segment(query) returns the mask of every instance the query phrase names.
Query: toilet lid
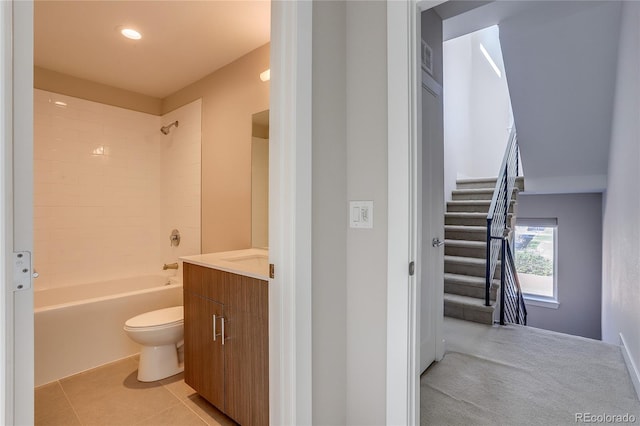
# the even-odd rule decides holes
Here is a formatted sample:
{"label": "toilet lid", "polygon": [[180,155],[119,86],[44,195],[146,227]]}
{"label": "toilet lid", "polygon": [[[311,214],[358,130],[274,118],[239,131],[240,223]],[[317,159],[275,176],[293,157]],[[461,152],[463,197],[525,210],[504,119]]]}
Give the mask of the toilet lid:
{"label": "toilet lid", "polygon": [[169,325],[181,322],[183,322],[183,306],[174,306],[176,307],[165,308],[145,313],[134,317],[125,322],[125,326],[131,328],[139,328]]}

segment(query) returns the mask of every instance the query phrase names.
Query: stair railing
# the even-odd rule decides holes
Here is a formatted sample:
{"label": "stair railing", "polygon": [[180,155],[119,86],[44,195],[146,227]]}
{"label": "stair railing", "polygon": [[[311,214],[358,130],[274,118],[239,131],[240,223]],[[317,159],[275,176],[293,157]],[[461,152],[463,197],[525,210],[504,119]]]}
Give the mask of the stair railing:
{"label": "stair railing", "polygon": [[522,291],[516,269],[515,262],[508,236],[502,239],[501,248],[501,267],[500,310],[500,324],[504,325],[508,323],[527,325],[527,312]]}
{"label": "stair railing", "polygon": [[511,130],[489,209],[487,217],[486,262],[485,305],[489,307],[491,303],[490,296],[490,291],[502,246],[502,242],[509,234],[508,217],[516,179],[519,172],[519,158],[518,154],[519,150],[516,131],[514,126]]}

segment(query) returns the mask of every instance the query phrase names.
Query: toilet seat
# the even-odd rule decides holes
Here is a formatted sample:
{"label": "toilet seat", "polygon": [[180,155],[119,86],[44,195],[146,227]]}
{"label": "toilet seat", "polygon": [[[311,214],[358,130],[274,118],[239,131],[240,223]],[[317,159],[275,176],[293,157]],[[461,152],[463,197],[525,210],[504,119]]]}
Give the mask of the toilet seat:
{"label": "toilet seat", "polygon": [[176,307],[165,308],[141,314],[126,321],[125,326],[125,330],[146,329],[161,329],[183,324],[184,320],[184,313],[183,306],[174,306]]}

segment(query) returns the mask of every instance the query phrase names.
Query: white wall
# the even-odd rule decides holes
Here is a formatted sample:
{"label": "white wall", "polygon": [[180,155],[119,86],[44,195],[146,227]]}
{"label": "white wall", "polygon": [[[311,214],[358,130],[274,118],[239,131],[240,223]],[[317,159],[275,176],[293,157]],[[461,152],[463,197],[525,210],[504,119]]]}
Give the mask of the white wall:
{"label": "white wall", "polygon": [[[445,116],[444,120],[445,132],[445,196],[449,198],[457,178],[480,177],[494,177],[498,174],[508,137],[508,129],[512,123],[510,98],[503,66],[497,27],[494,26],[444,42],[444,100]],[[499,77],[485,58],[479,48],[481,43],[487,50],[503,75]]]}
{"label": "white wall", "polygon": [[[624,2],[620,39],[609,162],[608,186],[605,199],[603,218],[603,265],[602,322],[603,340],[615,344],[620,344],[620,335],[624,336],[629,356],[636,367],[640,365],[640,283],[640,197],[637,184],[640,180],[640,170],[638,166],[640,159],[640,76],[638,72],[640,65],[640,3]],[[640,394],[640,385],[636,371],[636,390]]]}
{"label": "white wall", "polygon": [[313,2],[313,79],[312,202],[314,211],[312,229],[312,269],[313,277],[312,294],[313,334],[312,338],[313,362],[312,380],[313,406],[313,425],[346,425],[347,404],[347,202],[346,73],[346,2]]}
{"label": "white wall", "polygon": [[[512,123],[511,108],[507,79],[502,59],[502,55],[497,27],[493,26],[471,34],[471,79],[470,108],[471,148],[467,155],[467,171],[461,171],[470,177],[476,177],[497,176],[503,157],[509,133],[509,128]],[[480,50],[480,43],[484,46],[501,72],[501,76],[498,76]]]}
{"label": "white wall", "polygon": [[601,193],[549,195],[529,195],[523,193],[518,196],[518,217],[530,219],[537,218],[557,218],[557,283],[559,307],[555,309],[527,304],[529,326],[596,339],[601,339],[601,322],[600,318],[602,285],[602,270],[601,266],[602,248],[602,197]]}
{"label": "white wall", "polygon": [[[160,257],[160,169],[159,118],[155,116],[100,104],[36,89],[34,93],[34,198],[35,264],[40,274],[35,288],[55,287],[147,273],[158,265]],[[55,105],[56,101],[66,103],[66,107]]]}
{"label": "white wall", "polygon": [[[374,200],[374,229],[347,229],[347,424],[354,425],[358,424],[369,425],[384,424],[386,416],[386,376],[387,236],[387,100],[385,95],[387,86],[386,17],[387,6],[385,2],[346,2],[346,132],[347,200]],[[347,214],[346,203],[343,208],[345,219]]]}
{"label": "white wall", "polygon": [[[382,2],[314,2],[313,23],[313,314],[313,424],[337,424],[369,425],[384,424],[386,417],[386,334],[387,278],[387,103],[385,94],[386,80],[386,4]],[[348,200],[374,200],[374,229],[348,229]]]}
{"label": "white wall", "polygon": [[[169,135],[160,134],[159,144],[161,151],[160,189],[161,199],[161,227],[159,233],[160,240],[163,251],[163,260],[157,264],[178,262],[178,257],[197,254],[201,254],[201,115],[202,101],[199,99],[164,115],[160,119],[161,126],[177,121],[180,126],[171,128]],[[169,235],[173,229],[178,229],[181,235],[180,246],[169,245]],[[169,272],[181,277],[181,270]]]}
{"label": "white wall", "polygon": [[[183,144],[175,127],[168,139],[159,132],[162,121],[159,117],[35,89],[34,109],[34,250],[35,264],[40,275],[36,283],[37,288],[55,287],[122,277],[161,272],[163,260],[175,259],[169,251],[169,234],[174,223],[185,226],[186,237],[182,243],[199,253],[199,187],[178,188],[178,183],[186,183],[185,179],[199,183],[199,106],[184,110],[188,115],[176,113],[181,121],[180,131],[190,143]],[[65,102],[67,106],[57,106],[56,101]]]}
{"label": "white wall", "polygon": [[[342,424],[365,425],[385,424],[386,416],[386,366],[387,244],[387,147],[386,54],[386,4],[382,2],[314,2],[313,19],[313,264],[313,424]],[[348,200],[374,200],[374,229],[348,229]]]}
{"label": "white wall", "polygon": [[467,162],[466,153],[470,151],[471,137],[470,123],[471,63],[471,37],[463,36],[443,43],[444,64],[444,94],[443,98],[444,110],[444,193],[447,200],[451,200],[451,193],[456,187],[456,182],[459,172],[461,177],[466,174]]}

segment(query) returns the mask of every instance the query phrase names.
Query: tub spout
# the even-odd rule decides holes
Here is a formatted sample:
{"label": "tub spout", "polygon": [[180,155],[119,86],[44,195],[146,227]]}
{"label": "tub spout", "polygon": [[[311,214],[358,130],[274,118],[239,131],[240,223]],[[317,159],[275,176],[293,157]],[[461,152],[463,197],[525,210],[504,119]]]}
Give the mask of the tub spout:
{"label": "tub spout", "polygon": [[170,264],[164,264],[163,266],[163,270],[172,269],[178,269],[178,263],[172,263]]}

